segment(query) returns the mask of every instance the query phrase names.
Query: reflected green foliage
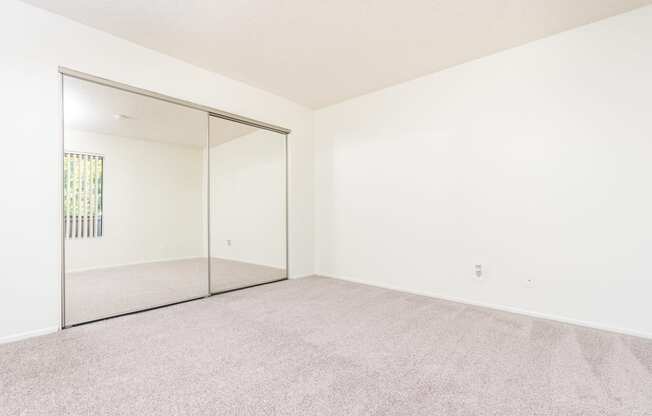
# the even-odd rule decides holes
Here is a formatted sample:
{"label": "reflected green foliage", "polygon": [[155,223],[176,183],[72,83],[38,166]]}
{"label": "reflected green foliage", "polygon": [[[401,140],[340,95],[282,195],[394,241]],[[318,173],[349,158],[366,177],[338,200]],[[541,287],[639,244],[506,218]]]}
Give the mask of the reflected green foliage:
{"label": "reflected green foliage", "polygon": [[[101,221],[103,206],[103,176],[104,160],[102,156],[80,153],[66,152],[64,158],[64,215],[67,224],[78,224],[79,220],[96,224]],[[67,234],[71,237],[73,227],[69,226]],[[87,231],[81,233],[87,235],[91,234]],[[77,231],[73,234],[80,235]],[[86,228],[90,228],[89,224]]]}

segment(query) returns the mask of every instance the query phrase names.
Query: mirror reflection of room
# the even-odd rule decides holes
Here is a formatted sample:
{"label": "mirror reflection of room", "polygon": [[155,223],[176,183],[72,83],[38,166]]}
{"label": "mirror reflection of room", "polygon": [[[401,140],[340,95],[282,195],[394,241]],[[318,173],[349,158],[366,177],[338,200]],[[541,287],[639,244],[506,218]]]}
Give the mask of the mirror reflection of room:
{"label": "mirror reflection of room", "polygon": [[218,118],[210,117],[210,203],[211,291],[215,293],[287,278],[286,257],[286,170],[285,135]]}
{"label": "mirror reflection of room", "polygon": [[208,293],[206,218],[205,150],[207,142],[207,113],[147,97],[69,77],[64,77],[64,179],[65,288],[66,326],[203,296]]}

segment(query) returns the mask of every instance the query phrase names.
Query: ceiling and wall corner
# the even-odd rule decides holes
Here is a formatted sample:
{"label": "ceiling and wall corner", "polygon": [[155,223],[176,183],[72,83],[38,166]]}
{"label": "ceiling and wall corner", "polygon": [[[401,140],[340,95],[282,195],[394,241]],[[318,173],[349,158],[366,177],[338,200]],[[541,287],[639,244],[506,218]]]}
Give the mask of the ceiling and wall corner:
{"label": "ceiling and wall corner", "polygon": [[315,109],[419,77],[433,72],[517,46],[649,4],[652,0],[412,0],[398,3],[394,0],[331,0],[256,0],[252,1],[154,0],[25,0],[32,4],[228,77],[274,93]]}

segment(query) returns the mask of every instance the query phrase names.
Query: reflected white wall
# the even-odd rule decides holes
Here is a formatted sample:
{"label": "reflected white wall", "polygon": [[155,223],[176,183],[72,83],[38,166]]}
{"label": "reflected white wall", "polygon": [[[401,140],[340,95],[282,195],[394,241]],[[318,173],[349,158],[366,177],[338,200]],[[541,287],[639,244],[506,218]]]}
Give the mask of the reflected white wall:
{"label": "reflected white wall", "polygon": [[286,257],[285,252],[286,219],[285,214],[285,136],[277,133],[261,130],[210,148],[211,198],[211,253],[212,257],[238,261],[278,268],[285,268]]}
{"label": "reflected white wall", "polygon": [[75,271],[148,262],[199,257],[203,255],[205,236],[202,225],[206,206],[202,203],[204,190],[203,173],[204,148],[147,141],[68,129],[66,133],[66,150],[102,154],[104,158],[104,206],[103,213],[104,233],[102,237],[66,240],[66,271]]}

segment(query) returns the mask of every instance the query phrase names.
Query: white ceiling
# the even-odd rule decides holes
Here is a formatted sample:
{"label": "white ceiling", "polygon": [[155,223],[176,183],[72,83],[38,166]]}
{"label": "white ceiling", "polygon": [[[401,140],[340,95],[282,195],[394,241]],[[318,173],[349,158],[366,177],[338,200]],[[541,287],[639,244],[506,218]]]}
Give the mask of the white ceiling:
{"label": "white ceiling", "polygon": [[[210,117],[210,146],[217,146],[240,137],[250,134],[258,130],[259,129],[244,124],[233,122],[215,117]],[[279,133],[271,133],[275,135]]]}
{"label": "white ceiling", "polygon": [[[68,77],[64,79],[64,123],[67,128],[129,138],[198,147],[206,146],[207,124],[207,116],[205,112],[169,103],[163,101]],[[256,131],[256,128],[222,119],[210,117],[211,146],[215,146]],[[126,116],[126,118],[115,118],[118,114]]]}
{"label": "white ceiling", "polygon": [[651,3],[650,0],[299,0],[26,0],[30,3],[191,63],[277,94],[313,108],[318,108],[525,43]]}

